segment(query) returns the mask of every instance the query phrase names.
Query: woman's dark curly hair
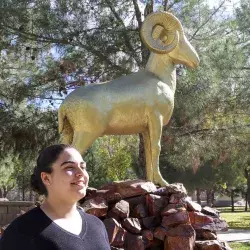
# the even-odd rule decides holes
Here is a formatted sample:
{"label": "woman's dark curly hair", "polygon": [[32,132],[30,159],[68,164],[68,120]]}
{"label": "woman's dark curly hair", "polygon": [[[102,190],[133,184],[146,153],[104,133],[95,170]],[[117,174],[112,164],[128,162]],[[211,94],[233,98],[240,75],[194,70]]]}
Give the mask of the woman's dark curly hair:
{"label": "woman's dark curly hair", "polygon": [[55,144],[57,145],[53,145],[49,146],[42,151],[39,155],[37,159],[37,164],[32,175],[31,176],[31,181],[30,179],[32,189],[39,194],[47,196],[48,194],[47,190],[41,178],[41,172],[50,173],[52,173],[52,169],[51,167],[53,163],[57,160],[59,156],[65,149],[69,148],[73,148],[72,146],[64,144]]}

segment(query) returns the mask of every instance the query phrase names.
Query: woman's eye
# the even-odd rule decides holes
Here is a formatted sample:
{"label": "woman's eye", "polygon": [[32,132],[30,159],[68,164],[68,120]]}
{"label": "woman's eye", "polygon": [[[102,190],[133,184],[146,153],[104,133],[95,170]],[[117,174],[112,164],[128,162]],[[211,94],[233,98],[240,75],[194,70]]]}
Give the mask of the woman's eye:
{"label": "woman's eye", "polygon": [[71,166],[64,168],[68,171],[73,170],[73,167],[69,167]]}

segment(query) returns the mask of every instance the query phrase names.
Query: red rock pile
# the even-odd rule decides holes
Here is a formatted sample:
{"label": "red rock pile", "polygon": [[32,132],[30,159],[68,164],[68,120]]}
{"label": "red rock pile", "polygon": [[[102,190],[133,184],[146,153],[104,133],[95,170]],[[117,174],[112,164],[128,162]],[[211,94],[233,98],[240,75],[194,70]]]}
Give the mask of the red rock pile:
{"label": "red rock pile", "polygon": [[86,212],[100,218],[106,226],[111,247],[113,250],[117,249],[140,250],[148,249],[181,250],[201,249],[202,250],[215,250],[230,249],[226,244],[217,240],[216,231],[228,230],[227,223],[220,218],[218,211],[209,207],[202,208],[199,204],[192,202],[187,196],[186,188],[180,183],[171,184],[165,187],[157,188],[153,183],[141,180],[128,180],[130,181],[117,182],[104,186],[98,190],[90,188],[81,205]]}

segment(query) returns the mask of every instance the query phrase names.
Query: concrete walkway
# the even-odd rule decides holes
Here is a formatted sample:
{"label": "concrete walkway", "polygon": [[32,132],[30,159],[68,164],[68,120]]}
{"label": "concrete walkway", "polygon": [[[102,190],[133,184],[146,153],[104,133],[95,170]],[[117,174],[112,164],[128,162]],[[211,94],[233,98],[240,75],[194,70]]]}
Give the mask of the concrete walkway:
{"label": "concrete walkway", "polygon": [[224,232],[217,232],[218,238],[220,240],[230,242],[237,241],[241,241],[250,242],[250,230],[234,229],[229,229],[228,231]]}

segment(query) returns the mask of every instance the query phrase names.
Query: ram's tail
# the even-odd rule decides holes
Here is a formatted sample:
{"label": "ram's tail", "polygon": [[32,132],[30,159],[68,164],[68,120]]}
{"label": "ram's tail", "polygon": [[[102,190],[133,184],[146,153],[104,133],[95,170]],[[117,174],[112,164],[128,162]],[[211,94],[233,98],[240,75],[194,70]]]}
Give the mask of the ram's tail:
{"label": "ram's tail", "polygon": [[68,144],[72,144],[73,138],[73,130],[69,122],[66,114],[64,105],[61,105],[58,111],[58,129],[60,136],[60,143]]}
{"label": "ram's tail", "polygon": [[58,129],[60,135],[63,131],[64,125],[65,116],[64,107],[62,104],[59,108],[58,113]]}

